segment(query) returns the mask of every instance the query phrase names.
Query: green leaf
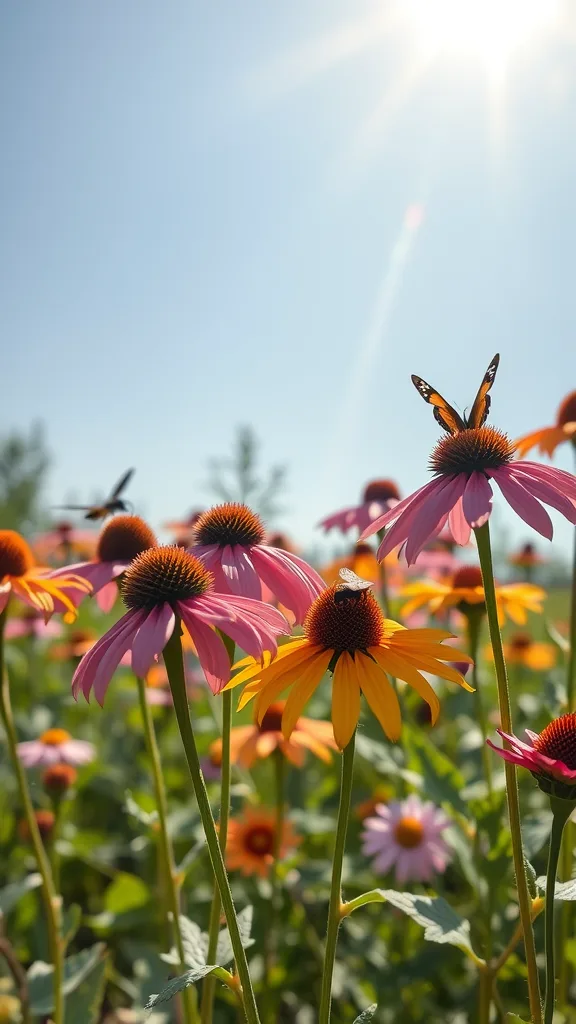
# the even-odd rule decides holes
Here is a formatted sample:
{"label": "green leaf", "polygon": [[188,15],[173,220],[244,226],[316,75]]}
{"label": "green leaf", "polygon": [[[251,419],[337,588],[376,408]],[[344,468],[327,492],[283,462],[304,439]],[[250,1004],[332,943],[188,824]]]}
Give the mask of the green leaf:
{"label": "green leaf", "polygon": [[168,1001],[181,991],[182,991],[216,969],[217,965],[204,965],[192,969],[172,980],[157,994],[151,995],[144,1007],[147,1010],[152,1009],[159,1004]]}
{"label": "green leaf", "polygon": [[534,858],[542,849],[549,839],[552,821],[552,815],[548,810],[543,810],[536,815],[527,816],[522,823],[522,836],[524,849],[527,857],[530,859]]}
{"label": "green leaf", "polygon": [[150,829],[158,820],[158,812],[154,810],[150,812],[145,811],[134,799],[130,790],[125,790],[125,807],[127,812],[145,827]]}
{"label": "green leaf", "polygon": [[372,1004],[368,1007],[355,1019],[354,1024],[368,1024],[372,1019],[377,1009],[377,1004]]}
{"label": "green leaf", "polygon": [[393,758],[387,747],[378,741],[359,733],[356,738],[355,748],[358,755],[371,763],[379,774],[399,775],[412,785],[419,787],[422,780],[416,773],[401,767]]}
{"label": "green leaf", "polygon": [[39,872],[29,873],[25,878],[18,882],[10,883],[0,890],[0,916],[5,915],[10,912],[19,901],[23,895],[36,888],[42,884],[42,878]]}
{"label": "green leaf", "polygon": [[424,938],[430,941],[438,943],[448,943],[461,949],[474,958],[477,958],[470,943],[470,924],[466,919],[462,919],[442,897],[433,897],[389,890],[381,890],[385,899],[409,916],[424,928]]}
{"label": "green leaf", "polygon": [[117,915],[143,906],[150,900],[150,891],[148,887],[139,877],[120,871],[107,889],[104,898],[104,906],[106,912]]}
{"label": "green leaf", "polygon": [[[39,1016],[46,1016],[54,1010],[53,990],[53,966],[37,960],[30,968],[27,975],[32,1013]],[[89,949],[85,950],[66,959],[64,963],[64,977],[62,989],[65,996],[69,995],[77,989],[100,961],[104,948],[103,944],[99,943]]]}
{"label": "green leaf", "polygon": [[208,936],[202,932],[198,925],[183,915],[180,915],[179,919],[184,951],[185,963],[192,969],[205,966],[208,943]]}
{"label": "green leaf", "polygon": [[[253,916],[253,907],[249,905],[244,908],[237,916],[237,921],[243,948],[248,948],[254,944],[254,940],[250,938]],[[219,933],[217,948],[216,958],[218,965],[223,966],[233,960],[233,951],[230,937],[227,927]]]}
{"label": "green leaf", "polygon": [[106,983],[106,957],[96,964],[89,974],[67,998],[65,1004],[65,1024],[98,1024],[101,1018],[101,1011]]}
{"label": "green leaf", "polygon": [[523,854],[523,858],[528,889],[531,899],[535,899],[538,895],[537,878],[536,873],[534,868],[524,853]]}
{"label": "green leaf", "polygon": [[506,1020],[507,1024],[530,1024],[527,1022],[524,1019],[513,1013],[506,1013]]}
{"label": "green leaf", "polygon": [[428,798],[437,804],[448,804],[457,811],[467,816],[469,809],[461,794],[465,784],[464,779],[458,768],[446,755],[436,748],[427,735],[418,733],[413,730],[406,730],[407,734],[406,746],[409,754],[409,764],[419,772],[423,780],[422,787]]}
{"label": "green leaf", "polygon": [[347,914],[351,913],[355,910],[370,903],[377,902],[385,902],[386,900],[381,889],[374,889],[364,893],[358,897],[355,898],[345,905],[347,909]]}
{"label": "green leaf", "polygon": [[[555,886],[554,897],[556,900],[567,901],[572,901],[576,900],[576,878],[563,882],[556,882]],[[546,876],[539,876],[536,881],[537,887],[545,893],[546,891]]]}
{"label": "green leaf", "polygon": [[65,949],[71,942],[79,928],[82,916],[82,908],[77,904],[72,904],[63,911],[62,926],[62,932],[64,945]]}

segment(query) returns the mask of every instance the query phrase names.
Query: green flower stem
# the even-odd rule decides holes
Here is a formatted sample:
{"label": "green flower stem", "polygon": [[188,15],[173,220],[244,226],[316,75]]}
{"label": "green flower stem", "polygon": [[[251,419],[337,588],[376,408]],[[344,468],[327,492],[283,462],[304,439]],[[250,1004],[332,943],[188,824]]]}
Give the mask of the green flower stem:
{"label": "green flower stem", "polygon": [[344,852],[350,811],[352,787],[355,740],[354,734],[344,750],[342,756],[341,788],[333,863],[324,963],[318,1024],[329,1024],[331,1012],[331,992],[338,933],[341,920],[342,896],[341,887]]}
{"label": "green flower stem", "polygon": [[479,994],[478,1017],[478,1024],[490,1024],[490,1014],[492,1002],[493,973],[489,965],[486,964],[479,969]]}
{"label": "green flower stem", "polygon": [[[570,607],[569,651],[567,660],[566,683],[566,712],[573,712],[575,708],[576,660],[576,529],[574,535],[573,562]],[[564,834],[561,856],[561,879],[566,881],[571,879],[573,866],[573,852],[576,830],[572,822],[568,822]],[[566,1005],[571,973],[571,967],[567,957],[562,957],[560,964],[560,972],[558,990],[558,999],[560,1007]],[[567,900],[560,908],[560,927],[561,935],[560,940],[563,946],[570,932],[571,920],[573,916],[573,905]]]}
{"label": "green flower stem", "polygon": [[553,816],[549,847],[546,881],[545,926],[546,989],[545,996],[544,1024],[552,1024],[555,1004],[555,960],[554,937],[554,910],[555,904],[554,895],[558,864],[564,827],[570,815],[574,809],[574,803],[551,796],[550,803]]}
{"label": "green flower stem", "polygon": [[277,929],[282,907],[282,890],[278,872],[281,853],[285,814],[285,788],[286,760],[280,746],[273,751],[275,783],[275,827],[270,876],[271,892],[269,920],[265,933],[264,976],[263,990],[265,996],[264,1021],[274,1024],[278,1020],[275,1003],[275,995],[271,982],[271,975],[276,951]]}
{"label": "green flower stem", "polygon": [[181,641],[180,625],[177,621],[174,630],[164,649],[164,658],[170,684],[175,710],[190,774],[204,830],[209,853],[221,898],[232,945],[242,992],[244,1010],[248,1024],[260,1024],[259,1017],[245,951],[243,947],[231,891],[201,768],[190,718],[185,681]]}
{"label": "green flower stem", "polygon": [[37,824],[24,769],[17,752],[17,737],[11,705],[8,676],[4,664],[4,632],[7,610],[6,607],[0,614],[0,714],[4,728],[10,761],[16,777],[29,833],[42,882],[42,893],[44,901],[50,953],[53,965],[54,1006],[52,1016],[54,1024],[64,1024],[64,994],[63,990],[64,950],[61,934],[61,898],[56,891],[48,858]]}
{"label": "green flower stem", "polygon": [[471,682],[474,687],[475,710],[482,737],[482,758],[484,774],[490,800],[493,794],[493,781],[491,752],[486,743],[488,734],[486,710],[484,703],[483,687],[479,679],[478,664],[479,644],[484,613],[472,610],[466,614],[468,645],[468,652],[474,661],[471,670]]}
{"label": "green flower stem", "polygon": [[[520,819],[519,797],[515,766],[506,760],[505,765],[506,791],[512,842],[513,859],[516,878],[520,916],[523,931],[526,959],[530,1008],[534,1024],[542,1024],[542,1016],[538,972],[531,916],[531,902],[528,890],[523,853]],[[483,580],[487,615],[496,673],[500,718],[503,731],[511,734],[513,730],[508,682],[499,626],[490,539],[489,525],[487,521],[483,526],[476,528],[475,532]]]}
{"label": "green flower stem", "polygon": [[[221,852],[225,853],[229,820],[231,780],[230,745],[232,710],[232,691],[223,691],[222,696],[222,745],[220,815],[218,836]],[[207,957],[207,963],[214,962],[220,928],[221,907],[222,907],[219,889],[215,883],[209,922],[209,941]],[[216,985],[216,978],[212,973],[203,980],[201,1010],[201,1024],[211,1024]],[[227,646],[231,663],[234,659],[234,642],[223,636],[224,642],[228,641]]]}
{"label": "green flower stem", "polygon": [[[179,889],[177,881],[173,849],[168,830],[168,806],[160,756],[151,710],[146,697],[146,685],[143,679],[136,676],[140,708],[143,724],[146,747],[151,767],[159,830],[158,835],[160,860],[164,873],[164,884],[167,901],[172,920],[173,936],[182,971],[187,969],[179,918],[180,913],[179,898]],[[181,992],[185,1024],[197,1024],[198,1020],[196,988],[190,986]]]}
{"label": "green flower stem", "polygon": [[[387,581],[387,569],[384,558],[379,564],[380,588],[380,598],[383,611],[385,618],[390,618],[390,605]],[[383,540],[386,532],[385,528],[377,531],[377,536],[380,544]]]}

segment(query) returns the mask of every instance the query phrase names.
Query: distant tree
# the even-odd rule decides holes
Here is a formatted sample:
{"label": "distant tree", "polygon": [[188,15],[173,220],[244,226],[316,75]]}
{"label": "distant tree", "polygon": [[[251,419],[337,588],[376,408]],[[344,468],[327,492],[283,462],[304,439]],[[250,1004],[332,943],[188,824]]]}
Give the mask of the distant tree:
{"label": "distant tree", "polygon": [[247,504],[257,512],[269,523],[278,516],[283,509],[277,500],[285,487],[286,467],[282,465],[274,465],[265,471],[258,468],[259,450],[259,443],[252,426],[242,426],[238,428],[231,457],[211,459],[209,463],[210,478],[208,484],[210,490],[219,500],[227,502],[235,501]]}
{"label": "distant tree", "polygon": [[28,434],[15,431],[0,439],[0,528],[17,530],[27,535],[42,524],[41,492],[49,462],[49,457],[44,442],[43,428],[39,423],[32,426]]}

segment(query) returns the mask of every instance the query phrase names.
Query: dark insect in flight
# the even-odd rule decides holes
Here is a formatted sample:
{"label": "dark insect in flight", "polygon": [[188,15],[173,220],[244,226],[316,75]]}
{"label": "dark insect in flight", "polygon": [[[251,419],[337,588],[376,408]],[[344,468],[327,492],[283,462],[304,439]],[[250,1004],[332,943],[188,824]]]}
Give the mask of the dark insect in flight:
{"label": "dark insect in flight", "polygon": [[99,520],[104,518],[117,512],[130,512],[130,506],[121,496],[129,482],[135,470],[131,468],[123,475],[116,485],[107,499],[99,505],[90,506],[74,505],[57,506],[56,508],[70,510],[83,511],[87,514],[83,517],[88,520]]}
{"label": "dark insect in flight", "polygon": [[443,429],[453,435],[465,430],[481,427],[487,418],[491,402],[489,393],[494,381],[499,362],[499,354],[495,354],[483,378],[469,414],[462,417],[439,393],[420,377],[416,375],[412,375],[411,379],[418,391],[425,401],[432,405],[434,417]]}
{"label": "dark insect in flight", "polygon": [[340,568],[339,574],[343,582],[336,584],[334,596],[334,603],[338,604],[346,600],[353,599],[359,599],[362,594],[370,588],[373,587],[373,583],[360,577],[350,569],[346,568]]}

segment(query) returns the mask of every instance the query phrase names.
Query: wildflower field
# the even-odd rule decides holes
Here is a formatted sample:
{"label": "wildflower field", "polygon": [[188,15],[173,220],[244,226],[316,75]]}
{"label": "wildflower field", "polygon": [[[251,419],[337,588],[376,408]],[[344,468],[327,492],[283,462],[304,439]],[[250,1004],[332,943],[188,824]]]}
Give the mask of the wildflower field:
{"label": "wildflower field", "polygon": [[[462,417],[420,377],[413,384],[435,413],[431,480],[411,496],[401,495],[401,481],[372,480],[356,505],[327,515],[320,527],[339,534],[345,553],[328,564],[310,565],[292,538],[270,533],[259,515],[242,502],[224,502],[166,525],[167,544],[125,502],[128,472],[106,504],[57,522],[43,534],[0,528],[1,780],[0,857],[0,1022],[71,1024],[277,1022],[556,1023],[576,1020],[573,856],[576,830],[570,818],[576,805],[575,584],[547,592],[541,584],[552,527],[545,504],[576,524],[576,478],[551,463],[558,443],[574,443],[576,392],[560,406],[555,425],[515,442],[492,424],[491,393],[498,357],[489,366],[467,418]],[[490,525],[493,502],[507,501],[525,527],[526,541],[494,569]]]}

